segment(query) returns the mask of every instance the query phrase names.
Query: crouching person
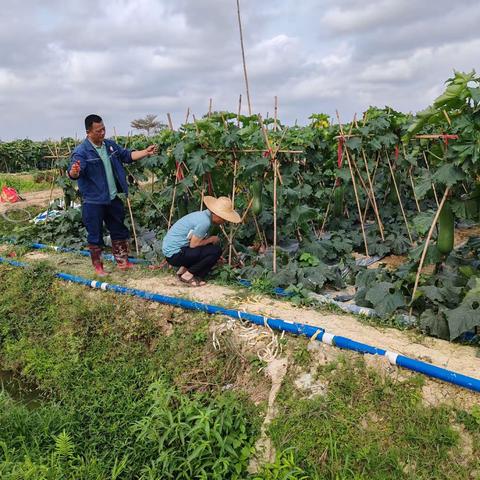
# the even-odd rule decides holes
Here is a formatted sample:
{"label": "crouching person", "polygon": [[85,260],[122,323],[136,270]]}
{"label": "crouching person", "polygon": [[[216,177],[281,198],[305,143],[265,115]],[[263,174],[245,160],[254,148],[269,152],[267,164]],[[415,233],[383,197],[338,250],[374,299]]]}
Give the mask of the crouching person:
{"label": "crouching person", "polygon": [[167,261],[171,265],[179,268],[177,275],[182,282],[194,287],[201,286],[206,284],[205,278],[221,257],[222,252],[217,235],[207,236],[211,225],[220,225],[228,221],[234,223],[239,223],[241,219],[238,213],[234,211],[231,200],[227,197],[215,198],[207,195],[203,200],[208,209],[191,213],[179,219],[169,230],[163,240],[162,249]]}

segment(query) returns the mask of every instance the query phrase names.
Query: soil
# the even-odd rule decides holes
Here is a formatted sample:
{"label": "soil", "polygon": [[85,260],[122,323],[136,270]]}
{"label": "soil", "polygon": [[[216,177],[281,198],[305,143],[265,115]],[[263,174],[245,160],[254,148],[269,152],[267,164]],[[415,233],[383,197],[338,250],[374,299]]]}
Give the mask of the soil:
{"label": "soil", "polygon": [[32,192],[22,193],[21,195],[25,200],[20,201],[15,203],[0,203],[0,213],[10,210],[17,209],[25,208],[31,206],[47,206],[50,200],[51,199],[55,199],[63,195],[62,189],[54,189],[51,195],[50,190],[44,190],[36,192]]}

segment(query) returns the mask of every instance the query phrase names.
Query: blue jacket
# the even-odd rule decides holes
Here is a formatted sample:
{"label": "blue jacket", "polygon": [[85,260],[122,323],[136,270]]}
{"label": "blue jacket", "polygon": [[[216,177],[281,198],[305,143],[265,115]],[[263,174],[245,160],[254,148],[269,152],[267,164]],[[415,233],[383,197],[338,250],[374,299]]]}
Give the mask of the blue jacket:
{"label": "blue jacket", "polygon": [[[67,173],[70,178],[70,168],[75,161],[80,160],[80,175],[78,178],[78,186],[84,203],[101,204],[110,204],[110,197],[104,165],[100,157],[87,137],[83,142],[76,147],[72,153]],[[128,194],[128,187],[125,170],[122,163],[132,163],[131,151],[121,147],[111,140],[105,139],[104,141],[108,153],[111,160],[113,173],[116,181],[118,192]]]}

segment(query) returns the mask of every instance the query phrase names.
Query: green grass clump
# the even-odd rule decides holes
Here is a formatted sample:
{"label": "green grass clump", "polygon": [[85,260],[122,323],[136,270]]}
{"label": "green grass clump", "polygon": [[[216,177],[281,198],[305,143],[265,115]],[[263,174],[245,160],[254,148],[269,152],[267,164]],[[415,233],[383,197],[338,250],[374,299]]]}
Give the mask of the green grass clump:
{"label": "green grass clump", "polygon": [[3,186],[14,187],[20,194],[28,192],[33,192],[45,190],[51,188],[51,175],[41,172],[37,174],[0,174],[0,192]]}
{"label": "green grass clump", "polygon": [[403,479],[459,479],[469,478],[469,472],[480,467],[478,456],[480,452],[480,425],[476,425],[472,415],[464,415],[463,420],[473,432],[475,442],[474,453],[471,458],[463,458],[458,431],[452,427],[453,408],[445,406],[434,407],[425,405],[422,400],[421,389],[424,379],[418,376],[411,376],[407,380],[399,381],[382,375],[366,365],[363,357],[342,356],[333,369],[331,365],[319,368],[317,374],[319,380],[328,384],[327,394],[309,399],[301,396],[292,386],[287,384],[281,395],[279,416],[273,422],[270,431],[274,444],[281,450],[293,448],[299,465],[309,474],[308,478],[384,480]]}
{"label": "green grass clump", "polygon": [[[26,270],[0,265],[2,297],[0,304],[0,364],[43,392],[43,401],[34,410],[14,401],[4,392],[0,396],[0,479],[156,479],[206,479],[245,478],[247,465],[259,428],[259,411],[242,394],[222,391],[222,381],[229,376],[229,360],[211,355],[206,338],[206,317],[167,308],[152,309],[149,303],[105,293],[91,291],[56,280],[48,264],[40,264]],[[210,376],[207,388],[199,370]],[[169,321],[174,325],[170,335],[166,334]]]}

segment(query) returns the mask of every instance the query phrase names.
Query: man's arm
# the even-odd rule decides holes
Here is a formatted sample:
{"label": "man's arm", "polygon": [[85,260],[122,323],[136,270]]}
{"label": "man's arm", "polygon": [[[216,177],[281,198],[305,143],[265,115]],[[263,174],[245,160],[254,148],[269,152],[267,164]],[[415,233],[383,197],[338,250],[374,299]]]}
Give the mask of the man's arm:
{"label": "man's arm", "polygon": [[144,158],[148,156],[152,156],[158,152],[158,148],[157,145],[150,145],[150,146],[143,150],[132,151],[131,153],[131,157],[133,161],[139,160]]}
{"label": "man's arm", "polygon": [[192,235],[189,246],[191,247],[189,248],[194,248],[211,244],[217,244],[219,241],[219,237],[214,235],[215,236],[210,236],[204,239],[202,239],[194,235]]}

